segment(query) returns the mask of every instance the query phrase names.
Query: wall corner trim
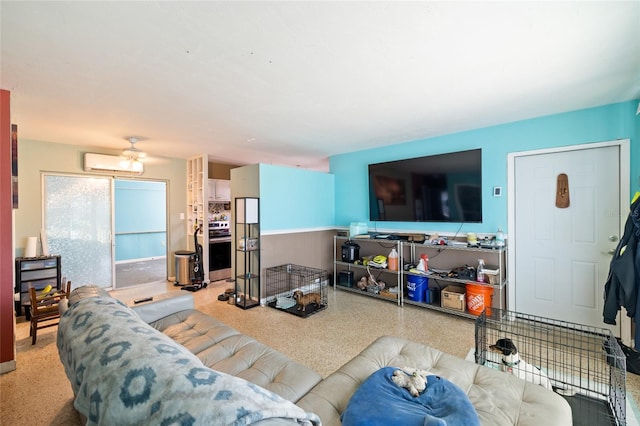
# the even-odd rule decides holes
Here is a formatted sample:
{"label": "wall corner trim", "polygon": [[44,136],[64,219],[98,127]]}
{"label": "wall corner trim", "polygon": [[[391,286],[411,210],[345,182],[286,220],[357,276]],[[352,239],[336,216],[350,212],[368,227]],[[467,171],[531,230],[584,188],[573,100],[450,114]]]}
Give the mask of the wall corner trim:
{"label": "wall corner trim", "polygon": [[16,370],[16,362],[15,360],[11,360],[6,362],[0,363],[0,374],[3,374]]}

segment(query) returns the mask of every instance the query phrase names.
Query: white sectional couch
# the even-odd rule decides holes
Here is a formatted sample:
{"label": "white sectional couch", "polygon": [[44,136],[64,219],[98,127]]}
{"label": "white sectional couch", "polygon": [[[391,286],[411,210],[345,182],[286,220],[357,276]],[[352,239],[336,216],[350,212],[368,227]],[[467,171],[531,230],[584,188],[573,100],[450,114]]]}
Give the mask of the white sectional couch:
{"label": "white sectional couch", "polygon": [[[355,391],[371,374],[386,366],[419,368],[447,379],[462,389],[473,405],[483,425],[572,425],[571,409],[564,399],[555,393],[507,374],[448,355],[426,345],[391,336],[380,337],[353,359],[324,379],[315,372],[254,339],[242,334],[214,318],[194,309],[192,294],[179,293],[175,296],[129,308],[118,308],[129,322],[149,325],[163,335],[153,337],[168,340],[179,350],[185,349],[196,357],[204,368],[242,379],[295,404],[294,418],[266,416],[261,422],[286,424],[306,422],[340,426],[340,418]],[[92,356],[91,341],[81,351],[72,347],[65,332],[81,321],[72,306],[89,297],[99,297],[104,304],[112,300],[105,292],[94,287],[83,287],[73,291],[67,303],[61,307],[64,313],[60,321],[58,346],[63,365],[78,366]],[[84,417],[91,417],[86,404],[78,403],[80,389],[84,395],[105,384],[94,378],[94,382],[78,385],[77,372],[70,366],[67,373],[76,394],[76,407]],[[146,339],[135,340],[134,346],[151,345]],[[117,380],[112,393],[117,394]],[[127,309],[136,315],[127,315]],[[181,374],[177,368],[175,375]]]}

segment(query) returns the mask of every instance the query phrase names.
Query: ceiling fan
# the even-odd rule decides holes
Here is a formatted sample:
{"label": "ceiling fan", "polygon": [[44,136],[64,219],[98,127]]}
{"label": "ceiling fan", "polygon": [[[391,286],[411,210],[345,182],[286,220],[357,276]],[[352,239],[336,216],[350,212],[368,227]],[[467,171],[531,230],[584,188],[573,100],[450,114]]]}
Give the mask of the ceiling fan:
{"label": "ceiling fan", "polygon": [[125,138],[130,142],[131,146],[123,150],[122,155],[126,157],[138,159],[142,159],[146,157],[146,152],[142,151],[135,146],[137,142],[145,140],[145,138],[130,136]]}
{"label": "ceiling fan", "polygon": [[131,136],[124,138],[130,142],[130,147],[123,150],[122,155],[123,159],[121,162],[121,166],[135,172],[142,172],[144,167],[141,161],[143,159],[146,157],[146,153],[136,147],[136,143],[140,141],[144,140],[144,138]]}

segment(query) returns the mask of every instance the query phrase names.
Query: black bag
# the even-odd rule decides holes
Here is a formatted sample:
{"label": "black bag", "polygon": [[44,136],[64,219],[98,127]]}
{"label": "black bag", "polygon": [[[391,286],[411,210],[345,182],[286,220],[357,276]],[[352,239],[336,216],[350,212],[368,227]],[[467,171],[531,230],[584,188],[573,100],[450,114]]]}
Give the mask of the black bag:
{"label": "black bag", "polygon": [[[635,374],[640,375],[640,353],[633,348],[626,345],[618,338],[616,338],[626,359],[626,371]],[[603,346],[607,353],[611,355],[610,344],[609,346],[606,341]],[[607,362],[609,365],[613,365],[613,361],[612,356],[607,357]]]}

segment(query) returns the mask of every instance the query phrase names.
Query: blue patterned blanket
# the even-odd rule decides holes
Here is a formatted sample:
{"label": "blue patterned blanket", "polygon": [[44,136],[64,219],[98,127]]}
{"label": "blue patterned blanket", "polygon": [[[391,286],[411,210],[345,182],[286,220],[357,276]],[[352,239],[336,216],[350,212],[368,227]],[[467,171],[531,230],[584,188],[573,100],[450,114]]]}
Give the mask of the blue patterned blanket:
{"label": "blue patterned blanket", "polygon": [[194,355],[185,348],[138,318],[137,314],[117,300],[110,297],[94,297],[80,300],[63,315],[59,323],[57,343],[59,355],[75,394],[74,407],[88,419],[88,425],[170,424],[175,425],[247,425],[266,419],[281,419],[308,425],[320,425],[317,415],[306,412],[294,404],[267,390],[241,379],[208,368]]}
{"label": "blue patterned blanket", "polygon": [[407,389],[399,387],[391,379],[396,367],[384,367],[374,373],[362,383],[351,398],[341,419],[343,426],[385,426],[392,425],[415,426],[480,426],[480,422],[475,409],[466,395],[460,388],[451,382],[438,376],[432,375],[427,376],[427,387],[419,396],[413,397]]}

